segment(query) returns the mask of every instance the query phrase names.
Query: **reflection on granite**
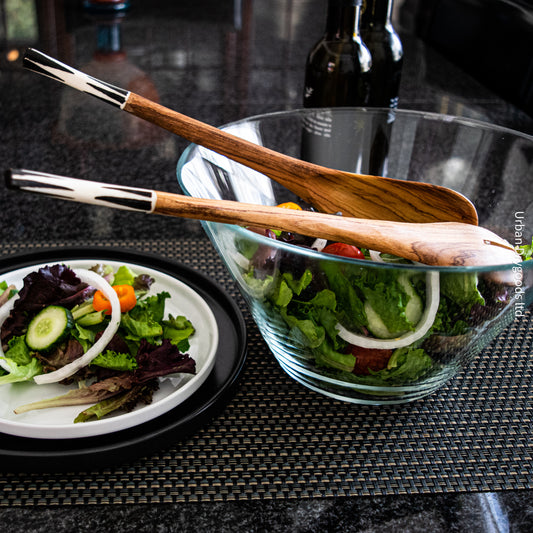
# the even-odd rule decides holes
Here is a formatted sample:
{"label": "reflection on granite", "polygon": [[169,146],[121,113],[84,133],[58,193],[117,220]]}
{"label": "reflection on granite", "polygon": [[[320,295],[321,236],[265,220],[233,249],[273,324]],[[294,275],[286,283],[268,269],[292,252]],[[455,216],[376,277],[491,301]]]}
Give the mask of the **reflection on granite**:
{"label": "reflection on granite", "polygon": [[[130,71],[123,63],[117,63],[116,80],[144,77],[144,83],[163,105],[212,124],[218,125],[254,114],[301,107],[302,71],[308,49],[322,31],[323,15],[320,1],[307,0],[235,3],[235,10],[219,6],[217,1],[191,2],[136,2],[121,24],[124,48]],[[177,136],[162,131],[140,146],[137,138],[140,120],[108,107],[49,80],[22,70],[19,60],[3,68],[0,83],[1,100],[10,104],[2,109],[3,135],[0,157],[6,167],[20,167],[77,177],[177,192],[176,163],[188,143]],[[70,204],[46,198],[27,196],[22,206],[13,206],[11,192],[0,190],[3,211],[1,220],[4,239],[39,240],[102,238],[170,238],[182,233],[202,233],[201,224]],[[400,107],[459,115],[491,122],[533,133],[533,120],[522,111],[500,99],[399,26],[406,54],[400,96]],[[57,56],[77,67],[96,65],[93,56],[96,45],[94,21],[84,16],[72,2],[67,2],[70,23],[64,36],[35,46],[45,49],[57,48]],[[49,224],[35,213],[44,212],[71,219],[73,224]],[[107,64],[93,69],[113,73],[113,67]]]}
{"label": "reflection on granite", "polygon": [[[121,23],[123,44],[131,74],[142,78],[163,105],[217,126],[253,114],[301,107],[304,67],[307,52],[323,30],[323,0],[283,0],[222,2],[218,0],[137,0]],[[0,40],[0,82],[0,159],[5,167],[19,167],[89,179],[177,192],[176,163],[188,142],[162,131],[138,143],[138,119],[124,122],[119,112],[94,102],[95,113],[87,113],[82,99],[57,83],[22,70],[20,61],[6,62],[8,50],[33,45],[81,69],[92,61],[96,43],[94,21],[82,14],[80,1],[40,2],[40,42]],[[13,532],[84,531],[214,531],[375,532],[404,531],[461,532],[465,531],[526,533],[533,530],[533,510],[530,491],[493,494],[371,497],[189,504],[1,508],[0,518]],[[58,241],[168,239],[181,235],[200,235],[203,231],[199,222],[156,217],[68,203],[28,194],[21,203],[12,201],[14,193],[0,188],[2,238],[6,241]],[[533,134],[533,118],[497,96],[412,35],[408,11],[401,13],[402,2],[398,0],[396,14],[400,13],[403,26],[396,22],[406,53],[400,93],[400,108],[457,115],[490,122]],[[108,64],[105,72],[114,72]]]}

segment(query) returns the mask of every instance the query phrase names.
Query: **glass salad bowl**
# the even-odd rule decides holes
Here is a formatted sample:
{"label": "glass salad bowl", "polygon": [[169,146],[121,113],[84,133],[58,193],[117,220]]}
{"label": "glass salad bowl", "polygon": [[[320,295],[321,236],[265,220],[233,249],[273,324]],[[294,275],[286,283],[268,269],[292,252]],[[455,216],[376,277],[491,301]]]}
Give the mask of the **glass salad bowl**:
{"label": "glass salad bowl", "polygon": [[[514,320],[521,320],[533,298],[533,260],[492,267],[428,267],[369,250],[361,250],[291,234],[206,222],[204,228],[243,295],[263,337],[282,368],[297,381],[315,391],[345,401],[370,404],[393,404],[417,400],[435,391],[465,367],[476,364],[476,356]],[[222,127],[227,131],[261,145],[301,159],[344,170],[438,184],[460,191],[475,204],[481,225],[507,239],[513,246],[530,245],[533,232],[533,189],[529,182],[533,174],[533,137],[518,132],[472,120],[414,111],[350,108],[279,112],[253,117]],[[271,205],[292,202],[305,209],[309,208],[293,194],[264,175],[199,146],[190,145],[178,162],[178,181],[185,195]]]}

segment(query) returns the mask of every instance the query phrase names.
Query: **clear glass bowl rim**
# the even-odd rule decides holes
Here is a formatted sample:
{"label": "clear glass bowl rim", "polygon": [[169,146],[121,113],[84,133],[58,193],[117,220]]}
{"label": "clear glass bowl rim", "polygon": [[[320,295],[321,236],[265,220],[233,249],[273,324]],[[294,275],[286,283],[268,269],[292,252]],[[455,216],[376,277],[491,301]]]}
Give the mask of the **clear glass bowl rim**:
{"label": "clear glass bowl rim", "polygon": [[[517,267],[527,270],[533,270],[533,259],[528,261],[500,265],[478,266],[435,266],[419,264],[383,263],[372,261],[336,256],[301,247],[266,237],[236,225],[207,222],[203,222],[204,226],[208,224],[222,225],[232,229],[236,234],[265,246],[287,251],[314,259],[324,259],[344,263],[350,263],[367,267],[414,271],[463,272],[490,272],[510,270]],[[302,116],[306,114],[328,110],[340,113],[345,112],[354,112],[366,114],[375,114],[392,113],[396,115],[416,118],[438,122],[454,123],[523,138],[533,144],[533,136],[516,130],[474,119],[423,111],[399,109],[354,107],[343,107],[341,108],[311,108],[287,110],[258,114],[225,124],[217,128],[222,129],[246,123]],[[182,190],[188,197],[192,195],[181,179],[182,169],[187,162],[191,153],[198,145],[192,142],[184,151],[178,160],[177,169],[177,179]]]}

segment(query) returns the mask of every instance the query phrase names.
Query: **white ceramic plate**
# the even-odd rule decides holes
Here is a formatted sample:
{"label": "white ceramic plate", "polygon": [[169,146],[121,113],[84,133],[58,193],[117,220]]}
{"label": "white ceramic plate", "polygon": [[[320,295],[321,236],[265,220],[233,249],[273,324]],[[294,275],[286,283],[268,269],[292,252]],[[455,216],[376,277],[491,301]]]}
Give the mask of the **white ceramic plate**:
{"label": "white ceramic plate", "polygon": [[58,257],[58,261],[22,268],[2,275],[0,279],[13,284],[20,290],[24,276],[43,266],[62,263],[72,268],[88,268],[99,263],[111,264],[116,270],[121,264],[127,264],[136,274],[147,273],[156,280],[150,288],[150,295],[166,291],[172,296],[166,300],[165,310],[169,315],[185,315],[194,325],[196,332],[190,339],[190,348],[188,352],[196,362],[196,375],[178,374],[160,379],[160,388],[155,393],[151,404],[137,406],[132,412],[112,414],[101,420],[74,424],[73,419],[88,406],[71,406],[37,410],[17,415],[12,411],[18,406],[63,394],[69,390],[67,386],[56,384],[37,385],[33,381],[0,386],[0,432],[23,437],[53,439],[79,438],[100,435],[126,429],[150,420],[172,409],[192,395],[207,378],[214,365],[219,336],[216,320],[210,308],[200,295],[182,282],[164,273],[139,265],[102,259],[86,260],[65,260]]}

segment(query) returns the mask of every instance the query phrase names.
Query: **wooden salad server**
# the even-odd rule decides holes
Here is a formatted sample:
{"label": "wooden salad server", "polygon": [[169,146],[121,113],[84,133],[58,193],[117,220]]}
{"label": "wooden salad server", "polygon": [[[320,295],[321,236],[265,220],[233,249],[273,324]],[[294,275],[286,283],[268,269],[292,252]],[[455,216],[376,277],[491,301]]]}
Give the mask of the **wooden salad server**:
{"label": "wooden salad server", "polygon": [[196,198],[170,193],[59,176],[26,170],[12,169],[5,173],[7,187],[12,189],[21,190],[73,201],[129,210],[231,224],[282,230],[354,245],[395,255],[430,265],[453,266],[483,266],[515,263],[521,259],[512,246],[506,241],[490,231],[478,226],[456,222],[416,223],[363,219],[224,200]]}
{"label": "wooden salad server", "polygon": [[123,110],[262,173],[281,184],[320,211],[330,213],[341,212],[345,215],[363,218],[417,222],[453,221],[474,224],[478,223],[477,213],[471,202],[459,193],[447,188],[430,184],[357,174],[326,168],[284,155],[253,143],[162,106],[139,95],[91,77],[30,47],[23,58],[24,67],[54,79],[74,88],[92,95]]}

